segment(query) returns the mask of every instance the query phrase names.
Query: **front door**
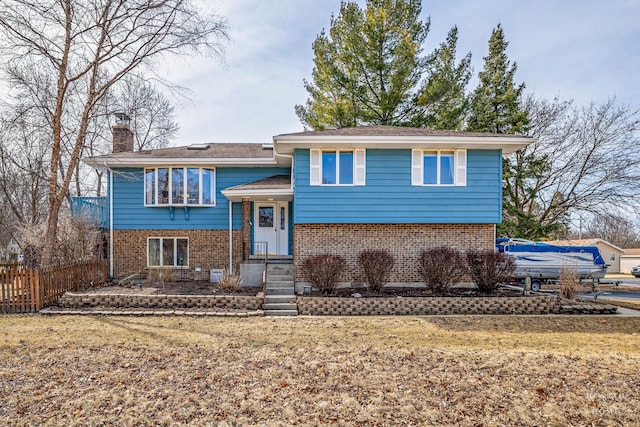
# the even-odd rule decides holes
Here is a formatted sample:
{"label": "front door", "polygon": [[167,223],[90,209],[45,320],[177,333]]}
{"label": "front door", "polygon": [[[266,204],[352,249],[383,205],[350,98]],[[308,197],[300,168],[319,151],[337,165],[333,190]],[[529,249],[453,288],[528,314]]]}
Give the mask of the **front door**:
{"label": "front door", "polygon": [[288,255],[288,204],[285,202],[255,202],[254,225],[254,255],[262,254],[266,251],[270,255]]}

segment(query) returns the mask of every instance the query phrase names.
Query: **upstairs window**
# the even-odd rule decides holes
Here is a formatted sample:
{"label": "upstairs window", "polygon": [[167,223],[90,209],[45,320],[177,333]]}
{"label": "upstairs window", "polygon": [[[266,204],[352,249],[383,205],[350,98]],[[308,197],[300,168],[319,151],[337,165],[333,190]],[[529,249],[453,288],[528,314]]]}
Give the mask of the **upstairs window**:
{"label": "upstairs window", "polygon": [[360,149],[356,150],[310,150],[310,185],[339,186],[365,185],[366,174],[365,169],[366,165],[365,150]]}
{"label": "upstairs window", "polygon": [[211,206],[215,205],[215,170],[207,168],[179,167],[163,167],[159,168],[145,168],[145,206],[180,205],[202,205]]}
{"label": "upstairs window", "polygon": [[466,150],[420,150],[416,149],[412,151],[412,185],[417,186],[466,186]]}

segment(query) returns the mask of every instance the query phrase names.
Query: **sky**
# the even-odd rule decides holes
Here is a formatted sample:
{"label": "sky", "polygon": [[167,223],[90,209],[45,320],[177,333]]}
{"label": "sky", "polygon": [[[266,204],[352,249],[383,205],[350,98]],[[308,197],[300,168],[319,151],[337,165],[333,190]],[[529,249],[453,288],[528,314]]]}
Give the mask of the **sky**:
{"label": "sky", "polygon": [[[423,49],[429,53],[442,43],[451,27],[458,26],[458,60],[471,51],[474,76],[468,90],[473,90],[477,83],[476,75],[483,68],[483,57],[487,55],[489,36],[498,23],[502,25],[508,45],[507,54],[510,60],[517,63],[516,83],[525,83],[527,92],[546,98],[574,99],[578,106],[603,102],[614,96],[619,102],[634,106],[640,104],[640,0],[424,0],[422,19],[431,19],[431,28]],[[271,142],[274,135],[305,130],[294,112],[295,104],[304,104],[307,98],[302,79],[310,79],[313,66],[312,43],[323,28],[328,30],[331,16],[339,12],[340,0],[204,0],[205,10],[225,16],[229,25],[230,40],[226,45],[224,63],[209,57],[182,59],[166,64],[158,73],[166,79],[188,89],[189,101],[179,100],[176,110],[180,131],[174,145],[210,142]]]}

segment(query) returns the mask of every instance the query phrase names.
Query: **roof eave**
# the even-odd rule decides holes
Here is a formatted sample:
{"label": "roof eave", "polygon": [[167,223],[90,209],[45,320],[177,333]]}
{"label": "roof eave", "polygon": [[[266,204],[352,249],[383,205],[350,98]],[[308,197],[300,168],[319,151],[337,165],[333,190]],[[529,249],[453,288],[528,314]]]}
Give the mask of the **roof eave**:
{"label": "roof eave", "polygon": [[261,199],[267,200],[269,199],[281,201],[289,201],[293,200],[293,188],[279,189],[272,189],[267,188],[265,189],[251,189],[246,190],[238,189],[240,190],[226,189],[221,191],[226,198],[233,202],[239,202],[246,198],[253,200]]}
{"label": "roof eave", "polygon": [[204,165],[219,166],[237,167],[250,166],[277,166],[282,163],[275,158],[157,158],[151,157],[141,158],[137,157],[125,158],[101,158],[100,157],[83,159],[84,163],[97,169],[103,168],[132,167],[167,166],[178,165],[191,166],[189,165],[200,166]]}
{"label": "roof eave", "polygon": [[273,138],[276,151],[283,154],[290,154],[297,148],[333,148],[350,147],[375,148],[398,148],[402,149],[421,148],[427,149],[440,148],[475,149],[501,149],[504,154],[510,154],[529,145],[534,142],[533,138],[516,136],[499,138],[488,136],[484,137],[472,136],[350,136],[327,135],[323,136],[277,136]]}

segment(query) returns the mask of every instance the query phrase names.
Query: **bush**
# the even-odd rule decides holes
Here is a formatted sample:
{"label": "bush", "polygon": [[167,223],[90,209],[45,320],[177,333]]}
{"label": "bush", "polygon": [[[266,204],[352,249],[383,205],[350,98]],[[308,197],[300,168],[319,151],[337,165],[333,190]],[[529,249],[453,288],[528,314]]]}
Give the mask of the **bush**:
{"label": "bush", "polygon": [[374,291],[380,291],[387,282],[394,265],[394,257],[386,250],[363,250],[358,257],[358,263],[363,270],[366,282],[369,288]]}
{"label": "bush", "polygon": [[217,284],[219,289],[223,291],[233,291],[239,289],[242,285],[242,281],[240,275],[237,273],[230,273],[228,268],[225,268],[222,275],[221,279]]}
{"label": "bush", "polygon": [[515,262],[513,258],[506,254],[489,250],[471,250],[466,253],[468,272],[472,279],[478,288],[480,292],[489,293],[496,291],[499,285],[508,282],[513,276],[515,268]]}
{"label": "bush", "polygon": [[466,271],[464,259],[460,252],[450,247],[440,247],[432,249],[423,250],[420,255],[418,269],[421,276],[425,284],[434,292],[439,293],[443,293],[453,285],[461,280],[465,277]]}
{"label": "bush", "polygon": [[302,273],[313,286],[321,292],[325,294],[329,294],[335,290],[346,267],[346,262],[343,257],[336,255],[319,255],[306,258],[301,265],[301,269]]}
{"label": "bush", "polygon": [[580,281],[577,272],[566,267],[561,270],[559,279],[560,295],[562,298],[571,299],[575,299]]}

